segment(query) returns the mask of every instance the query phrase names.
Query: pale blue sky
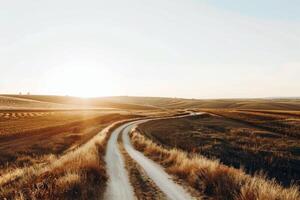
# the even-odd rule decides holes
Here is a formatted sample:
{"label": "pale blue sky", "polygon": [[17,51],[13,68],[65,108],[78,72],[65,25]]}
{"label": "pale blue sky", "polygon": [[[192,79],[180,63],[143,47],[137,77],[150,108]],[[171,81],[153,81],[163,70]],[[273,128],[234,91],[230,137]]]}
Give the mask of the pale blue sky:
{"label": "pale blue sky", "polygon": [[298,0],[241,0],[207,0],[207,2],[217,7],[217,8],[224,9],[228,11],[236,12],[242,15],[246,15],[258,18],[262,18],[274,20],[283,20],[300,21],[300,15],[299,11],[300,7],[300,1]]}
{"label": "pale blue sky", "polygon": [[29,91],[38,94],[53,94],[87,96],[129,95],[198,98],[264,97],[275,96],[300,96],[300,12],[300,2],[295,0],[255,0],[251,1],[217,0],[151,0],[113,0],[109,1],[95,0],[80,1],[76,0],[56,0],[48,1],[26,0],[14,0],[8,1],[0,0],[0,93],[13,93]]}

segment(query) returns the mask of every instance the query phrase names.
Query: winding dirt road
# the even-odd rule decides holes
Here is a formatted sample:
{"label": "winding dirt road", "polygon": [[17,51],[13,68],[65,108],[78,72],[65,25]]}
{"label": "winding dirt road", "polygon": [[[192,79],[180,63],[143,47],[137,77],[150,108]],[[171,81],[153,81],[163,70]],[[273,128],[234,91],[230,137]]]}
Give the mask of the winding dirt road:
{"label": "winding dirt road", "polygon": [[134,192],[129,180],[128,174],[125,168],[125,166],[123,158],[118,147],[118,143],[117,140],[120,133],[128,124],[125,124],[114,130],[109,140],[107,145],[107,149],[105,157],[105,161],[107,165],[107,170],[109,177],[109,179],[107,189],[105,195],[104,194],[105,199],[110,200],[120,200],[118,199],[134,200],[135,198]]}
{"label": "winding dirt road", "polygon": [[133,188],[129,180],[128,174],[125,168],[124,159],[119,149],[117,139],[122,132],[122,136],[124,147],[127,152],[134,161],[142,167],[146,174],[156,185],[165,195],[168,199],[177,200],[186,200],[193,199],[189,193],[181,186],[173,181],[170,175],[169,175],[164,171],[163,167],[146,157],[140,152],[134,149],[132,145],[128,133],[137,125],[145,122],[149,120],[138,120],[140,121],[130,122],[116,129],[112,134],[109,140],[106,153],[105,160],[107,164],[107,168],[109,177],[110,177],[105,195],[105,199],[110,200],[117,200],[121,199],[128,200],[136,199]]}

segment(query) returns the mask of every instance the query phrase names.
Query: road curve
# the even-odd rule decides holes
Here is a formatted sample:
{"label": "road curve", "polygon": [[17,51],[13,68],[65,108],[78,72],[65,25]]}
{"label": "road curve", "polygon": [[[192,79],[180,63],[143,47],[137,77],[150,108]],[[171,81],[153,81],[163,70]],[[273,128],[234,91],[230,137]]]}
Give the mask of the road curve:
{"label": "road curve", "polygon": [[151,178],[153,181],[168,198],[174,200],[186,200],[193,199],[190,194],[189,194],[178,184],[174,182],[171,178],[164,170],[161,166],[143,155],[142,153],[134,149],[132,145],[128,134],[137,124],[145,122],[145,120],[141,120],[141,121],[136,122],[129,125],[123,130],[122,137],[125,149],[131,157],[133,159],[144,169],[149,178]]}
{"label": "road curve", "polygon": [[[139,124],[155,119],[140,120],[126,123],[113,131],[107,145],[107,149],[105,157],[105,161],[107,166],[107,170],[109,177],[108,185],[106,191],[104,195],[104,199],[109,200],[132,200],[136,199],[133,188],[129,180],[128,174],[125,168],[124,160],[118,146],[118,138],[121,132],[124,145],[125,149],[132,159],[136,161],[144,170],[148,176],[167,197],[172,200],[189,200],[194,198],[178,184],[173,181],[170,175],[167,174],[161,166],[143,155],[142,153],[134,149],[132,145],[128,133],[135,127]],[[160,119],[182,118],[191,115],[199,115],[203,113],[191,113],[187,115],[183,116],[165,117]]]}
{"label": "road curve", "polygon": [[104,195],[104,198],[108,200],[118,200],[122,199],[127,200],[132,200],[136,199],[134,193],[134,191],[129,180],[128,174],[125,168],[124,160],[123,159],[118,147],[118,143],[117,140],[120,133],[124,128],[130,124],[131,123],[127,123],[127,124],[121,126],[115,130],[112,133],[107,145],[107,149],[105,157],[105,161],[107,166],[107,170],[109,177],[109,179],[106,191]]}

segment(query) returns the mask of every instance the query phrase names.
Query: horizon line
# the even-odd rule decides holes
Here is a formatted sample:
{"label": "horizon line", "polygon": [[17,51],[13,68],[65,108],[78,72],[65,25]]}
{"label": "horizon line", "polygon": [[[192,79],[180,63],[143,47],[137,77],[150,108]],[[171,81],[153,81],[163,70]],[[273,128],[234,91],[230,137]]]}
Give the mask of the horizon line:
{"label": "horizon line", "polygon": [[247,99],[251,100],[258,99],[300,99],[300,96],[283,96],[263,97],[231,97],[209,98],[193,98],[181,97],[161,96],[152,96],[132,95],[119,95],[101,96],[81,97],[80,96],[72,95],[52,94],[46,94],[42,93],[38,94],[30,93],[20,93],[22,94],[14,93],[0,93],[0,96],[50,96],[69,97],[85,99],[105,98],[122,97],[144,98],[156,98],[175,99],[195,100],[240,100]]}

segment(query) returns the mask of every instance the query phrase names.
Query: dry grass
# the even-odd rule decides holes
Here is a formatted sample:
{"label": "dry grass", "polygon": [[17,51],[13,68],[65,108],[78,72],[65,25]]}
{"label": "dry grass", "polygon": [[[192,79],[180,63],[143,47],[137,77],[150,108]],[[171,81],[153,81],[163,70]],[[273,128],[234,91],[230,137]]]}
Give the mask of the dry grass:
{"label": "dry grass", "polygon": [[123,103],[129,103],[143,105],[158,107],[171,110],[176,109],[190,109],[205,108],[226,109],[224,108],[231,109],[252,109],[275,110],[292,110],[290,111],[300,110],[300,99],[210,99],[206,100],[194,99],[170,98],[152,97],[130,97],[124,96],[122,97],[115,97],[105,98],[109,101]]}
{"label": "dry grass", "polygon": [[0,108],[29,108],[36,108],[43,109],[41,108],[62,109],[107,109],[105,110],[111,109],[134,110],[149,110],[158,109],[148,105],[140,105],[128,102],[119,102],[113,101],[108,98],[83,98],[67,96],[38,95],[0,95]]}
{"label": "dry grass", "polygon": [[285,136],[289,136],[294,137],[300,139],[300,117],[299,112],[293,112],[283,111],[279,112],[273,111],[267,111],[245,110],[230,110],[226,109],[218,110],[213,110],[211,109],[207,111],[227,118],[248,124],[270,131],[281,134]]}
{"label": "dry grass", "polygon": [[68,107],[66,105],[58,104],[47,102],[38,101],[29,99],[19,98],[22,96],[8,96],[0,95],[0,109],[24,109],[28,108],[33,109],[39,109],[43,108],[45,109],[60,108],[64,108]]}
{"label": "dry grass", "polygon": [[[175,147],[184,151],[192,153],[198,153],[210,159],[218,159],[226,165],[244,169],[247,173],[252,174],[258,171],[263,171],[270,179],[274,178],[285,186],[289,186],[292,182],[300,184],[300,159],[299,155],[300,146],[299,139],[294,137],[266,130],[253,125],[219,116],[205,114],[200,116],[193,116],[177,119],[154,120],[140,125],[139,129],[142,133],[155,142],[169,148]],[[276,115],[277,118],[282,117],[277,114]],[[286,118],[292,116],[284,116]]]}
{"label": "dry grass", "polygon": [[26,134],[28,131],[31,135],[33,132],[33,130],[39,131],[51,127],[56,127],[61,126],[72,123],[78,123],[84,120],[90,120],[104,116],[114,112],[96,111],[78,111],[74,110],[66,111],[50,111],[52,110],[44,111],[33,111],[35,110],[27,111],[0,111],[0,134],[1,140],[5,136],[11,135]]}
{"label": "dry grass", "polygon": [[19,198],[30,199],[97,199],[102,196],[107,178],[103,157],[105,140],[107,129],[100,134],[94,137],[91,141],[79,148],[66,154],[59,158],[54,158],[46,165],[37,165],[14,170],[14,171],[0,177],[0,185],[1,189],[0,194],[0,198],[8,198],[15,199]]}
{"label": "dry grass", "polygon": [[[3,170],[0,176],[0,200],[5,198],[10,199],[101,199],[106,185],[107,177],[105,168],[104,155],[107,141],[113,128],[123,122],[117,122],[102,131],[84,144],[72,150],[68,151],[64,154],[58,156],[50,154],[43,156],[43,162],[30,165],[26,165],[23,167],[16,167]],[[105,120],[106,123],[118,120],[126,119],[135,117],[134,115],[128,116],[122,116],[118,115],[118,117],[111,117]],[[84,125],[92,125],[88,123]]]}
{"label": "dry grass", "polygon": [[201,192],[208,197],[215,199],[255,200],[299,200],[300,196],[298,188],[294,186],[287,189],[283,188],[274,181],[266,180],[264,176],[260,175],[256,175],[252,177],[246,174],[240,169],[231,168],[221,164],[217,161],[208,159],[199,155],[193,154],[188,154],[182,151],[175,149],[170,149],[168,150],[147,139],[136,131],[131,134],[132,142],[136,148],[152,159],[162,164],[168,172],[186,181],[191,186]]}
{"label": "dry grass", "polygon": [[121,96],[117,97],[95,98],[85,99],[73,97],[63,96],[35,95],[0,95],[0,108],[9,108],[13,107],[22,109],[27,108],[48,108],[54,109],[73,108],[111,108],[137,110],[169,109],[171,110],[176,109],[214,108],[221,109],[252,109],[275,110],[300,110],[300,99],[215,99],[205,100],[191,99],[171,98],[149,97],[135,97]]}
{"label": "dry grass", "polygon": [[[23,132],[17,133],[10,132],[0,136],[0,175],[11,169],[26,167],[37,164],[47,163],[48,155],[52,154],[59,157],[67,152],[72,150],[85,143],[102,130],[106,126],[116,121],[133,117],[135,116],[131,115],[109,114],[105,112],[80,113],[76,111],[72,112],[70,111],[66,117],[64,113],[55,114],[56,118],[50,117],[36,117],[36,119],[28,118],[22,119],[20,124],[19,120],[6,122],[7,126],[14,126],[14,129],[23,129],[27,131]],[[3,123],[1,127],[5,127],[5,123]],[[38,128],[42,126],[48,126],[43,128]],[[71,116],[73,112],[75,116]]]}

